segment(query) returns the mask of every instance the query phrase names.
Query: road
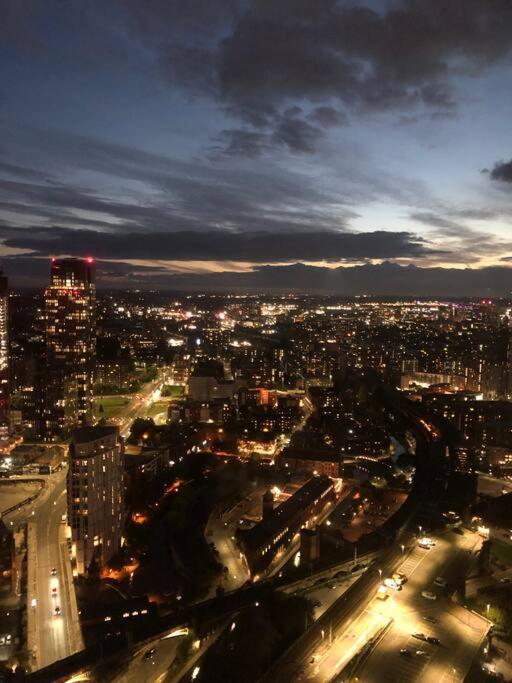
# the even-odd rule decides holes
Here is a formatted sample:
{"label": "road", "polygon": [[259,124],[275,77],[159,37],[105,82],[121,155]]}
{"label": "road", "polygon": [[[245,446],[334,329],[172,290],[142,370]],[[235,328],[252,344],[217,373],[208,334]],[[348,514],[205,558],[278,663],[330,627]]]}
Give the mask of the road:
{"label": "road", "polygon": [[163,377],[160,371],[158,377],[144,386],[132,399],[123,411],[123,415],[118,421],[121,435],[126,438],[129,434],[131,425],[134,420],[138,418],[142,418],[146,417],[148,407],[152,401],[159,398],[161,389],[163,385]]}
{"label": "road", "polygon": [[[13,523],[28,522],[27,597],[27,648],[32,655],[31,666],[34,670],[45,666],[56,660],[61,659],[83,648],[70,560],[65,535],[65,525],[60,523],[62,516],[66,511],[66,468],[45,477],[46,486],[32,504],[8,516],[8,521]],[[56,616],[54,612],[57,605],[60,609],[60,615]],[[51,576],[52,568],[56,568],[56,576]],[[52,592],[56,588],[55,598]]]}
{"label": "road", "polygon": [[[463,536],[448,531],[430,551],[414,547],[409,556],[398,562],[383,561],[383,579],[392,566],[408,575],[408,581],[402,591],[395,592],[385,601],[376,599],[376,588],[380,583],[378,569],[371,570],[374,576],[363,576],[365,594],[347,595],[336,602],[302,640],[269,673],[265,680],[276,682],[284,680],[307,681],[311,683],[322,683],[333,680],[380,629],[389,626],[373,651],[357,671],[357,677],[365,683],[396,683],[454,681],[462,681],[488,629],[488,622],[449,601],[440,588],[433,588],[433,581],[439,575],[451,580],[470,556],[468,552],[482,541],[476,534],[467,533]],[[410,637],[415,630],[440,638],[442,644],[437,646]],[[425,651],[426,655],[400,656],[400,648]],[[439,599],[431,601],[421,596],[421,590],[435,591]],[[437,619],[435,626],[423,620],[427,614]]]}
{"label": "road", "polygon": [[[220,563],[228,569],[223,573],[221,586],[227,591],[235,590],[243,585],[250,577],[246,562],[236,544],[234,533],[238,525],[240,511],[236,516],[236,520],[221,516],[214,510],[211,515],[205,533],[207,542],[213,542],[219,554],[218,558]],[[217,586],[213,585],[209,592],[208,597],[214,597]]]}
{"label": "road", "polygon": [[[180,630],[176,630],[169,635],[172,637],[163,637],[154,641],[146,646],[137,651],[128,663],[126,669],[119,673],[114,679],[114,683],[139,683],[144,680],[150,683],[159,683],[168,677],[167,673],[175,658],[178,646],[182,639],[180,636]],[[155,654],[150,654],[153,649]]]}
{"label": "road", "polygon": [[482,473],[478,473],[478,485],[477,492],[480,494],[496,497],[503,495],[503,494],[512,492],[512,481],[498,478]]}
{"label": "road", "polygon": [[[409,577],[402,591],[392,593],[386,601],[371,599],[349,629],[345,629],[338,639],[314,665],[313,675],[306,675],[303,680],[316,681],[328,681],[340,673],[350,660],[380,628],[390,624],[384,634],[354,675],[366,683],[411,683],[415,681],[430,683],[463,681],[488,629],[487,621],[452,603],[433,582],[440,575],[448,580],[454,579],[468,555],[481,542],[475,534],[467,534],[462,537],[450,532],[437,540],[436,547],[426,550],[416,547],[398,569]],[[429,643],[411,636],[417,632],[440,639],[439,645]],[[429,590],[437,595],[437,600],[428,600],[421,595],[422,590]],[[401,649],[407,649],[411,654],[407,656],[399,654]],[[435,625],[426,621],[425,615],[435,620]]]}

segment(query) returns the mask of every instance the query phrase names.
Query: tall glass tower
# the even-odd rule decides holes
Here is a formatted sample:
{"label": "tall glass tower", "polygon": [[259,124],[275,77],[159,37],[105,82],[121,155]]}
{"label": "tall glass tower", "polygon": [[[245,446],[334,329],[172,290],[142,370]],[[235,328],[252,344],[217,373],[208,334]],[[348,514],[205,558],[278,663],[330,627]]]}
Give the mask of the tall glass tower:
{"label": "tall glass tower", "polygon": [[96,335],[95,316],[95,267],[93,258],[80,259],[52,259],[50,285],[45,291],[46,363],[47,375],[44,423],[45,439],[52,440],[65,434],[76,424],[86,425],[92,422]]}

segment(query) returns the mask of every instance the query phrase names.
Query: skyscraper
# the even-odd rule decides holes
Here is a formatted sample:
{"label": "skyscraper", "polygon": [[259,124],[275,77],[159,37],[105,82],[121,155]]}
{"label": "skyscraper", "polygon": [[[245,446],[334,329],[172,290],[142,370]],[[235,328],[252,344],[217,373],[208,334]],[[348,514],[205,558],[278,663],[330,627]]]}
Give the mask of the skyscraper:
{"label": "skyscraper", "polygon": [[8,431],[9,421],[8,406],[9,408],[9,349],[8,326],[8,284],[7,277],[0,272],[0,436],[6,435]]}
{"label": "skyscraper", "polygon": [[78,428],[74,430],[69,452],[68,486],[68,518],[72,534],[73,551],[75,555],[77,571],[80,575],[87,573],[94,559],[101,568],[120,548],[124,513],[124,444],[117,427],[103,426]]}
{"label": "skyscraper", "polygon": [[50,440],[66,432],[76,424],[89,424],[92,420],[96,333],[95,326],[95,271],[93,258],[83,259],[52,259],[50,285],[45,291],[46,357],[47,375],[44,424],[45,438]]}

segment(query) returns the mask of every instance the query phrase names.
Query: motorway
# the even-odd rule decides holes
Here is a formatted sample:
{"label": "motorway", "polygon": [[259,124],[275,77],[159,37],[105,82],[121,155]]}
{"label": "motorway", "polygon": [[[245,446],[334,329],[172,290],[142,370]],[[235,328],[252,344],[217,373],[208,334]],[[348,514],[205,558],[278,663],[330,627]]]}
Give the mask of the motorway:
{"label": "motorway", "polygon": [[[475,550],[480,547],[481,539],[475,534],[467,532],[462,536],[448,532],[437,540],[437,545],[427,551],[417,547],[400,568],[410,579],[404,588],[385,601],[373,601],[374,609],[378,602],[377,613],[392,620],[390,627],[357,672],[358,677],[366,683],[406,683],[417,681],[423,683],[458,682],[464,680],[474,659],[489,629],[489,621],[450,601],[442,588],[435,586],[434,581],[438,575],[452,582],[462,573],[472,560]],[[433,644],[411,637],[416,631],[439,639],[441,644]],[[428,600],[420,594],[425,589],[437,595],[437,600]],[[399,655],[402,648],[409,650],[412,656]],[[435,623],[426,622],[425,616],[434,619]]]}
{"label": "motorway", "polygon": [[[66,511],[66,468],[45,477],[46,486],[33,504],[13,513],[6,518],[10,522],[28,522],[27,599],[27,648],[31,654],[31,667],[35,670],[67,656],[83,648],[70,560],[65,535],[65,525],[60,523],[62,516]],[[60,615],[54,615],[57,605],[60,609]],[[56,576],[51,574],[53,568],[56,568]],[[56,589],[55,598],[52,591]]]}
{"label": "motorway", "polygon": [[168,678],[168,671],[172,664],[176,656],[178,646],[180,642],[183,629],[176,629],[169,634],[157,640],[146,646],[139,649],[128,663],[125,669],[115,676],[114,683],[139,683],[142,681],[147,681],[153,683],[160,683]]}
{"label": "motorway", "polygon": [[[431,683],[463,681],[471,662],[488,630],[489,622],[453,603],[432,583],[437,576],[442,576],[450,581],[465,565],[471,554],[481,541],[477,535],[467,533],[463,536],[447,531],[429,551],[415,546],[410,554],[397,561],[382,564],[383,578],[394,568],[406,574],[408,580],[402,591],[393,591],[386,601],[376,599],[376,588],[380,583],[379,568],[370,569],[366,582],[364,599],[359,595],[348,602],[342,597],[324,616],[320,626],[296,648],[292,649],[264,680],[271,681],[293,680],[320,683],[342,679],[343,670],[373,637],[383,632],[371,653],[362,662],[354,675],[365,683],[409,683],[413,681]],[[416,631],[439,638],[442,644],[436,645],[413,638],[411,634]],[[437,600],[428,600],[420,595],[424,589],[437,593]],[[402,648],[410,650],[411,656],[399,655]],[[435,624],[425,621],[424,616],[433,617]],[[425,653],[417,656],[417,650]]]}

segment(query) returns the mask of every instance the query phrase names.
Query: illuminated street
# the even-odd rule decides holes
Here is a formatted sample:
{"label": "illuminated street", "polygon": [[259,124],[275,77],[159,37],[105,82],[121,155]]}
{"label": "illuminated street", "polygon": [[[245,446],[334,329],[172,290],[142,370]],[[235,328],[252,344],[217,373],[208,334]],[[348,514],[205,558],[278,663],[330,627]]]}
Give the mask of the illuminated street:
{"label": "illuminated street", "polygon": [[[452,569],[461,556],[480,542],[475,535],[460,536],[452,534],[437,540],[436,546],[427,551],[417,547],[399,568],[409,579],[401,591],[392,593],[386,601],[370,600],[367,610],[349,630],[360,646],[367,642],[372,630],[389,620],[390,627],[357,673],[360,679],[370,683],[385,681],[404,683],[415,680],[422,681],[459,681],[463,680],[488,628],[486,621],[453,604],[443,597],[441,588],[433,587],[433,580],[440,575],[449,580],[452,575]],[[340,657],[346,650],[347,631],[333,646],[327,656],[317,665],[319,673],[306,679],[320,681],[328,680],[335,660],[340,672],[347,660]],[[424,633],[440,639],[441,645],[434,645],[411,637],[414,632]],[[437,593],[438,599],[431,601],[420,595],[424,589]],[[432,624],[425,621],[424,616],[434,617],[436,623]],[[409,650],[412,656],[399,654],[402,648]],[[426,653],[418,656],[417,651]]]}
{"label": "illuminated street", "polygon": [[157,683],[166,679],[166,673],[174,660],[176,655],[176,651],[181,639],[179,635],[175,637],[158,639],[139,650],[134,657],[130,659],[125,670],[119,673],[114,680],[114,683],[138,683],[142,681]]}
{"label": "illuminated street", "polygon": [[147,411],[150,404],[159,397],[163,381],[160,373],[158,377],[146,385],[134,396],[126,407],[122,410],[122,417],[118,421],[121,435],[126,438],[129,434],[131,425],[134,420],[138,418],[142,418],[146,417]]}
{"label": "illuminated street", "polygon": [[[450,581],[471,550],[478,546],[481,540],[477,535],[467,533],[462,536],[449,532],[436,540],[436,545],[428,551],[415,546],[410,554],[396,569],[407,576],[408,580],[401,591],[389,590],[388,600],[377,600],[375,587],[379,585],[378,575],[370,585],[366,602],[352,605],[342,597],[324,617],[332,616],[332,621],[324,619],[320,640],[317,632],[304,642],[302,663],[286,658],[274,669],[266,680],[271,681],[285,680],[284,676],[293,676],[300,680],[321,683],[329,681],[343,670],[354,656],[359,654],[372,637],[385,628],[384,634],[357,672],[358,678],[366,683],[424,681],[456,681],[462,681],[488,629],[488,622],[449,601],[443,594],[443,589],[433,586],[434,579],[440,575]],[[412,638],[412,632],[421,632],[440,639],[440,646]],[[436,592],[437,600],[428,600],[420,594],[425,590]],[[411,656],[399,654],[402,647],[411,651]],[[435,625],[425,621],[424,616],[435,618]],[[347,616],[340,624],[339,617],[345,609]],[[417,656],[416,651],[426,652]]]}
{"label": "illuminated street", "polygon": [[[83,648],[70,560],[65,535],[66,525],[61,523],[62,516],[66,511],[66,468],[45,478],[47,486],[33,504],[13,514],[12,519],[19,522],[28,521],[28,553],[27,608],[28,621],[27,636],[27,648],[31,655],[31,665],[34,669],[41,668],[56,660],[61,659]],[[60,608],[59,616],[55,614],[56,606]],[[52,575],[53,568],[57,572]]]}

